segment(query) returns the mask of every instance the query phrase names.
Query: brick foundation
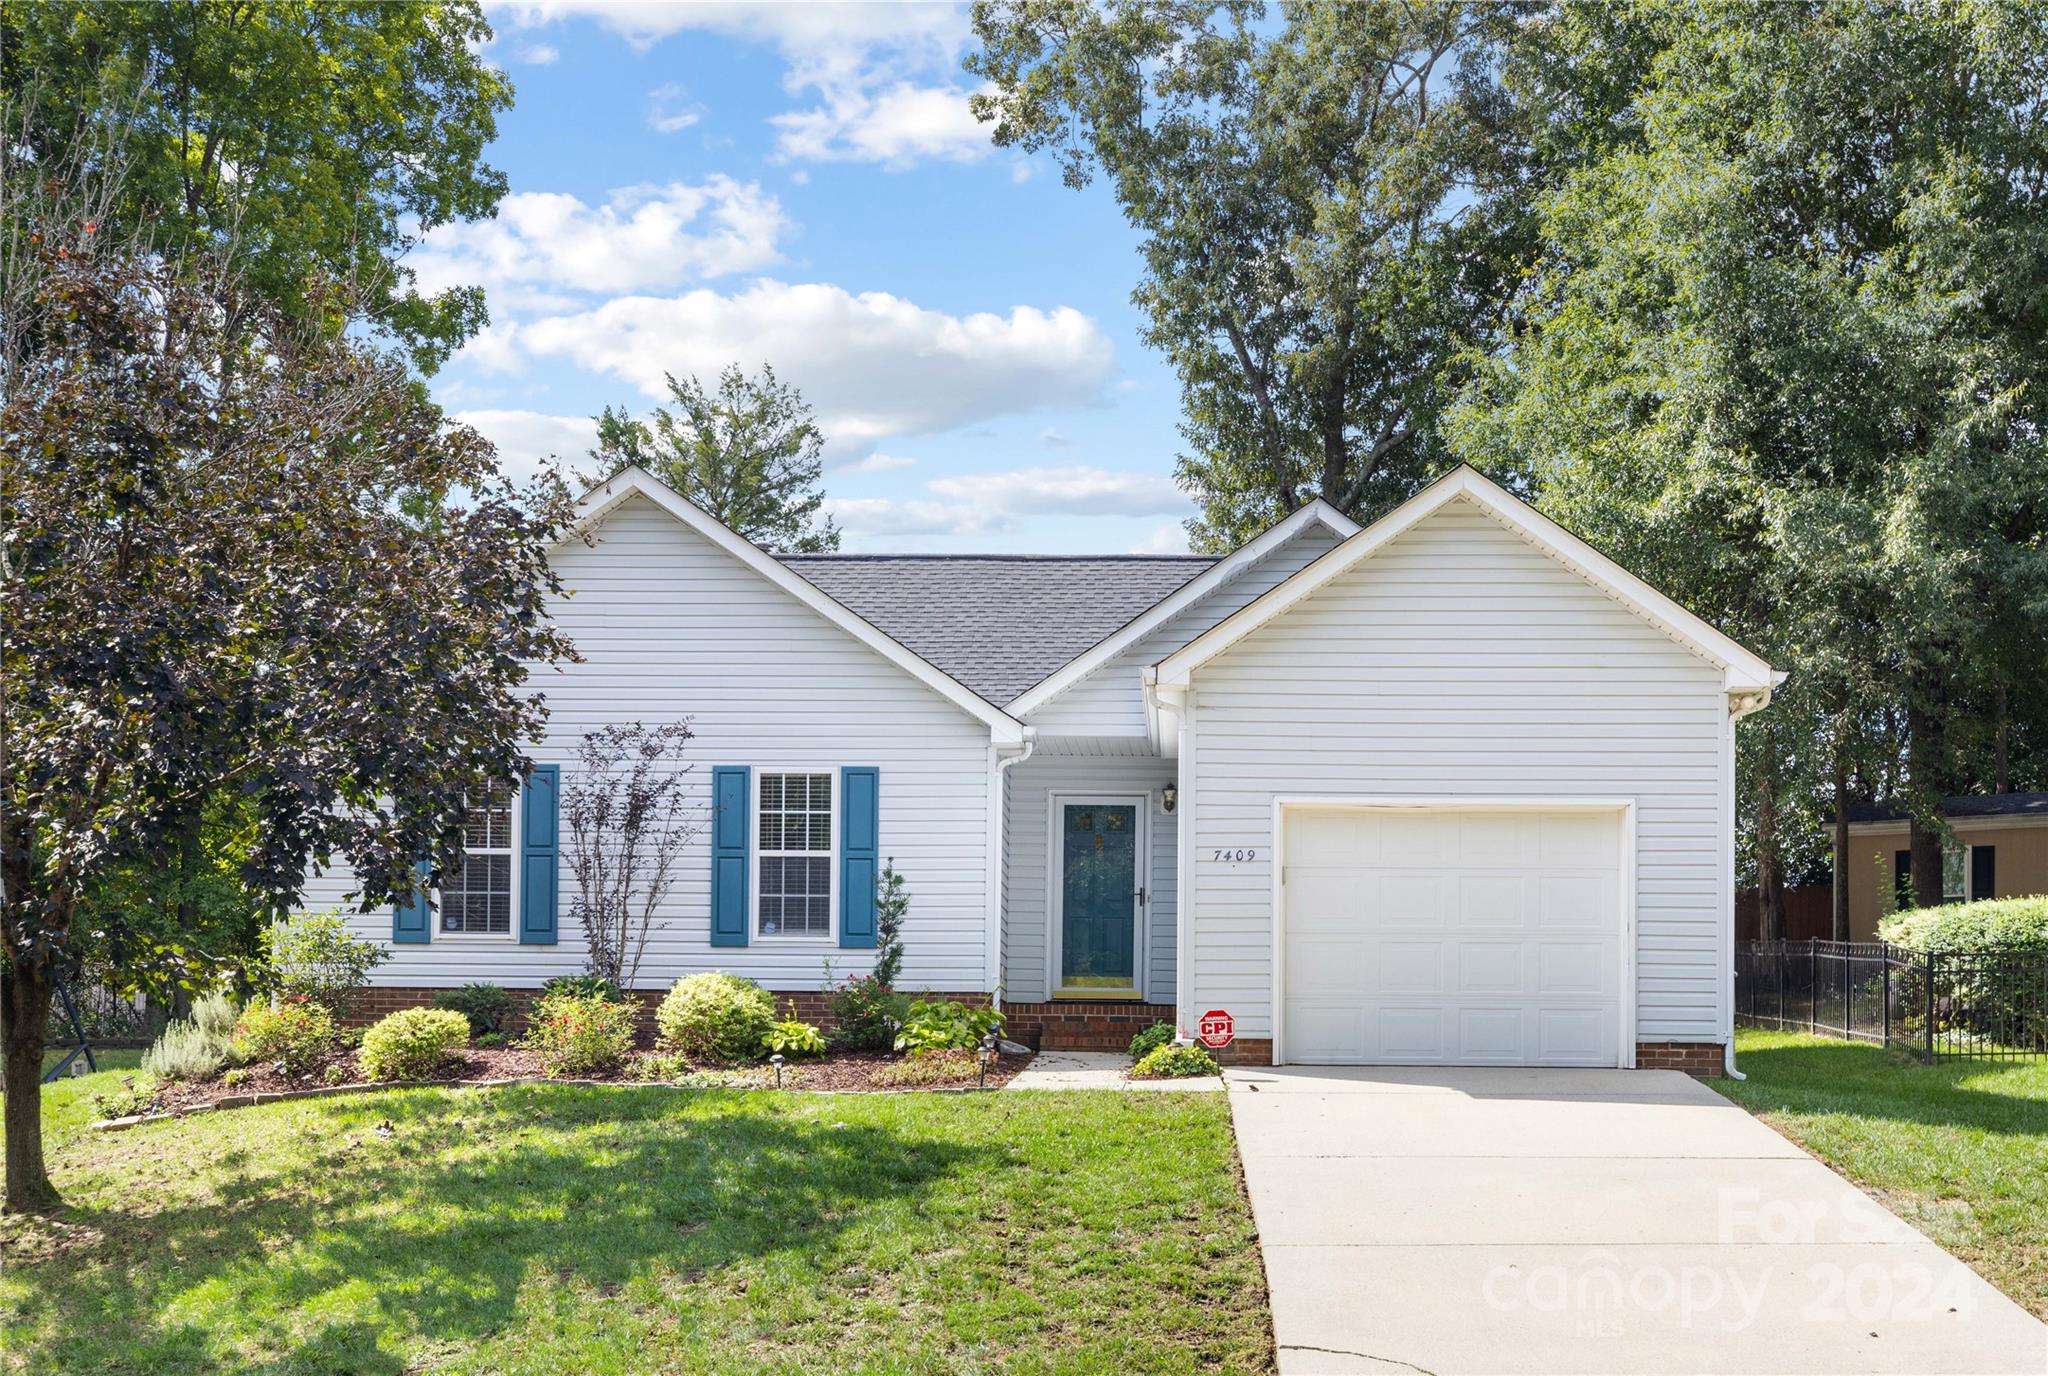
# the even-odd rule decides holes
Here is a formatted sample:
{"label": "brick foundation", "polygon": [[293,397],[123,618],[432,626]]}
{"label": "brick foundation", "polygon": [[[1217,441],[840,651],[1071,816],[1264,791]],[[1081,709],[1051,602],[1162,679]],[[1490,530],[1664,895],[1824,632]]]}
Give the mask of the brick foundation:
{"label": "brick foundation", "polygon": [[1678,1070],[1701,1078],[1716,1078],[1725,1074],[1725,1047],[1719,1043],[1673,1042],[1638,1042],[1636,1046],[1636,1065],[1638,1069],[1655,1070]]}
{"label": "brick foundation", "polygon": [[[428,1006],[443,988],[409,986],[376,986],[362,992],[348,1024],[363,1027],[401,1009]],[[795,1017],[829,1031],[833,1024],[827,992],[807,989],[803,991],[772,991],[778,1017],[787,1016],[793,1004]],[[652,1037],[654,1012],[668,991],[664,989],[629,991],[641,1005],[640,1031]],[[515,1033],[524,1027],[528,1008],[539,989],[506,987],[515,1007],[510,1028]],[[979,1004],[987,1003],[986,993],[906,991],[915,997]],[[1033,1007],[1037,1005],[1010,1005],[1014,1007]],[[1165,1016],[1171,1018],[1170,1007]]]}
{"label": "brick foundation", "polygon": [[1006,1036],[1038,1049],[1123,1051],[1138,1032],[1158,1022],[1175,1022],[1174,1005],[1117,1000],[1061,1000],[1044,1002],[1004,1004]]}

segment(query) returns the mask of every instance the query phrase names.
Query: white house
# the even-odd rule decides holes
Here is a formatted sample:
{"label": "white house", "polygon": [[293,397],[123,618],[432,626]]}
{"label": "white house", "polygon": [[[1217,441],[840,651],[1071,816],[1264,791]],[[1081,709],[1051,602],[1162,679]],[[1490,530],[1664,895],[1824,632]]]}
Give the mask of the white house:
{"label": "white house", "polygon": [[[902,987],[961,995],[1000,993],[1013,1033],[1055,1045],[1115,1045],[1157,1018],[1194,1032],[1211,1011],[1229,1015],[1236,1060],[1278,1062],[1681,1066],[1711,1074],[1731,1040],[1734,722],[1766,705],[1779,675],[1760,659],[1470,468],[1459,468],[1366,529],[1316,502],[1227,557],[768,556],[638,470],[595,489],[554,561],[568,591],[554,611],[585,660],[535,673],[553,716],[524,796],[472,828],[482,841],[430,905],[358,913],[359,931],[392,944],[380,1005],[475,980],[521,989],[585,966],[556,854],[555,795],[582,733],[606,722],[689,720],[704,822],[654,933],[640,983],[655,990],[694,970],[731,969],[815,1009],[826,980],[868,968],[877,865],[892,858],[912,892]],[[344,868],[315,879],[307,906],[347,906],[353,883]]]}

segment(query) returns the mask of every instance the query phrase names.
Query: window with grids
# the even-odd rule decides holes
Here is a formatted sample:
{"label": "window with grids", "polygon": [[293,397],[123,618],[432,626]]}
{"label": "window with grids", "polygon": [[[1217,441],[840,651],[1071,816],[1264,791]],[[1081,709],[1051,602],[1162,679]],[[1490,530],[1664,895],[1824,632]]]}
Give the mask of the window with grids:
{"label": "window with grids", "polygon": [[464,846],[460,862],[444,877],[441,890],[441,930],[446,933],[507,935],[511,932],[513,855],[512,850],[512,799],[509,790],[498,790],[482,801],[471,800],[465,825]]}
{"label": "window with grids", "polygon": [[760,935],[828,936],[831,931],[833,848],[833,790],[831,773],[762,773],[759,778],[758,859],[759,871],[757,924]]}

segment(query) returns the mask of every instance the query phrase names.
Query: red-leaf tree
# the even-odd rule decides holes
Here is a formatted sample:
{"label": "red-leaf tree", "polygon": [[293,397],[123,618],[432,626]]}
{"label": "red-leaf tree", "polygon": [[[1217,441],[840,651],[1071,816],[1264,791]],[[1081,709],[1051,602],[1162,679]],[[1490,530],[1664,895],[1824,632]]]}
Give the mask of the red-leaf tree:
{"label": "red-leaf tree", "polygon": [[371,903],[414,891],[420,857],[451,857],[459,847],[464,795],[524,775],[522,744],[542,728],[545,703],[524,686],[530,664],[574,655],[545,610],[556,583],[545,556],[573,512],[559,480],[517,491],[497,475],[492,448],[472,431],[449,425],[398,363],[346,335],[273,320],[255,332],[223,330],[253,309],[229,287],[136,251],[95,249],[90,223],[22,235],[37,258],[31,291],[10,314],[0,417],[0,883],[6,1209],[39,1209],[58,1201],[40,1151],[40,1062],[53,982],[86,893],[102,874],[165,856],[198,801],[228,793],[247,801],[258,826],[244,881],[280,905],[291,903],[309,870],[346,855]]}

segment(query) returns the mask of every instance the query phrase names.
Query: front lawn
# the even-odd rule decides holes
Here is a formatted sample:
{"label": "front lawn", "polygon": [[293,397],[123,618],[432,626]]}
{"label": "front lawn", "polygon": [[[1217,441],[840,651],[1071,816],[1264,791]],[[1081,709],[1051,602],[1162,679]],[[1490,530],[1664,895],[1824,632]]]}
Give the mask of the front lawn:
{"label": "front lawn", "polygon": [[2048,1319],[2048,1059],[2009,1062],[1945,1061],[1932,1066],[1876,1047],[1793,1034],[1742,1029],[1737,1034],[1738,1068],[1749,1077],[1745,1082],[1714,1081],[1715,1086],[1850,1178],[2037,1315]]}
{"label": "front lawn", "polygon": [[579,1372],[1186,1372],[1271,1370],[1271,1344],[1262,1271],[1222,1095],[1086,1093],[857,1095],[538,1086],[499,1090],[415,1090],[238,1110],[114,1134],[79,1134],[61,1100],[50,1137],[57,1180],[73,1207],[51,1223],[0,1223],[0,1369],[43,1372]]}

